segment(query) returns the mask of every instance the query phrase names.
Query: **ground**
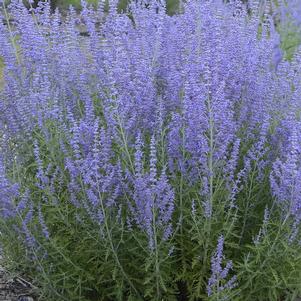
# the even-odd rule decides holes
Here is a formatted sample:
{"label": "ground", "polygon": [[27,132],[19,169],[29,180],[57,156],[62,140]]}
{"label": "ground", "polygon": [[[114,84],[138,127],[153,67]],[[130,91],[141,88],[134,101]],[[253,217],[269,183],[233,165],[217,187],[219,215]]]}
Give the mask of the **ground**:
{"label": "ground", "polygon": [[32,288],[30,283],[20,277],[14,276],[16,277],[13,277],[6,273],[4,269],[0,266],[0,301],[34,301],[34,297],[33,299],[31,292]]}

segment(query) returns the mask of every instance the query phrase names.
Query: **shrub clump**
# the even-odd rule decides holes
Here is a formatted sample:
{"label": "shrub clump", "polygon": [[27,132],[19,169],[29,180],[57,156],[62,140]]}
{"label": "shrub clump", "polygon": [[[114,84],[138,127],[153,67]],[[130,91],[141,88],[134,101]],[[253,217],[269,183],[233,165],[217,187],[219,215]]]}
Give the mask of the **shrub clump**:
{"label": "shrub clump", "polygon": [[41,2],[37,8],[29,11],[18,1],[14,0],[9,7],[3,6],[4,24],[0,23],[0,55],[4,64],[3,86],[0,90],[0,201],[1,245],[7,266],[25,271],[39,288],[46,300],[219,300],[270,301],[291,300],[301,293],[301,249],[300,245],[301,187],[300,52],[295,55],[290,63],[282,60],[279,37],[274,27],[272,18],[254,0],[247,8],[240,1],[190,1],[181,7],[181,13],[169,17],[163,2],[154,1],[130,4],[126,13],[118,13],[116,1],[110,1],[109,13],[100,4],[97,10],[84,3],[80,16],[71,8],[63,20],[58,11],[52,15],[49,4]]}

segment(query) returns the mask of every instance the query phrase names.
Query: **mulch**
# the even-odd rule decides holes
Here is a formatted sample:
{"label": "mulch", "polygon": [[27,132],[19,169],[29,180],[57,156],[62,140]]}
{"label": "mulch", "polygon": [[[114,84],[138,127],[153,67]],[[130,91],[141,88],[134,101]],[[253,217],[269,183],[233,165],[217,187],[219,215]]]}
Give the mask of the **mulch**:
{"label": "mulch", "polygon": [[0,266],[0,301],[35,301],[35,298],[33,297],[32,290],[32,285],[24,279],[20,277],[16,276],[12,277]]}

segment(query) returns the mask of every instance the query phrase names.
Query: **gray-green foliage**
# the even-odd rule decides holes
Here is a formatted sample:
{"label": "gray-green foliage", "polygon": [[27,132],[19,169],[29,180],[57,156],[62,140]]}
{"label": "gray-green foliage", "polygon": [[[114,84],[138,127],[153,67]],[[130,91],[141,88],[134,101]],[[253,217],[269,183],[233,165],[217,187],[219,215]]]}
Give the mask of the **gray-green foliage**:
{"label": "gray-green foliage", "polygon": [[290,60],[296,52],[299,47],[301,43],[301,29],[293,23],[291,22],[287,22],[285,23],[280,23],[279,26],[279,31],[281,38],[281,46],[285,54],[286,59]]}
{"label": "gray-green foliage", "polygon": [[[46,240],[40,228],[38,217],[34,218],[29,226],[41,248],[29,250],[17,236],[8,222],[1,222],[1,235],[6,265],[19,269],[33,277],[33,282],[39,285],[41,289],[38,293],[42,295],[42,300],[131,300],[135,301],[148,300],[177,300],[177,292],[182,285],[188,293],[185,300],[203,300],[218,301],[225,297],[234,301],[265,301],[293,300],[301,291],[301,256],[296,242],[290,243],[288,237],[291,230],[290,218],[282,222],[281,212],[275,205],[269,194],[268,173],[259,182],[257,165],[261,161],[252,161],[252,169],[236,201],[236,205],[231,209],[225,207],[230,196],[223,184],[222,178],[217,174],[214,178],[214,192],[212,196],[213,214],[210,219],[204,218],[202,200],[198,192],[200,188],[198,183],[192,186],[180,175],[174,179],[173,187],[177,187],[176,199],[180,223],[175,225],[175,231],[169,244],[162,244],[159,250],[159,262],[155,264],[155,254],[148,249],[148,240],[139,232],[128,230],[125,207],[119,220],[113,219],[113,212],[108,211],[102,225],[93,223],[86,212],[71,205],[67,190],[68,176],[66,172],[55,187],[56,194],[40,190],[36,185],[36,164],[33,153],[33,146],[25,145],[19,150],[27,154],[23,167],[16,162],[10,176],[21,184],[22,189],[29,189],[31,201],[38,206],[41,198],[45,199],[42,210],[51,234],[50,240]],[[222,231],[225,238],[225,258],[232,258],[238,278],[239,287],[233,290],[218,291],[208,298],[206,288],[211,266],[211,257],[216,247],[216,241]],[[64,158],[66,154],[62,153],[60,146],[62,134],[56,124],[48,124],[51,139],[46,142],[39,131],[35,132],[33,138],[38,141],[44,166],[58,167],[64,169]],[[26,214],[14,220],[21,227]],[[268,219],[263,223],[265,208],[269,208]],[[123,147],[116,152],[121,154],[125,152]],[[195,209],[191,210],[191,203],[195,201]],[[159,162],[164,163],[164,158],[159,158]],[[160,291],[157,295],[157,281]],[[126,159],[123,164],[130,164]],[[159,263],[159,270],[154,269]],[[29,257],[23,257],[24,252]]]}
{"label": "gray-green foliage", "polygon": [[[10,219],[0,219],[1,239],[6,266],[21,270],[38,286],[42,300],[93,301],[97,300],[114,301],[175,301],[179,299],[193,301],[203,300],[264,301],[292,300],[301,293],[301,279],[300,232],[293,241],[289,240],[293,226],[292,218],[283,216],[285,210],[278,205],[270,190],[270,166],[265,165],[270,150],[268,142],[273,130],[267,133],[262,147],[257,149],[254,145],[263,137],[250,129],[249,114],[260,111],[254,102],[259,96],[255,92],[262,87],[256,82],[257,76],[266,80],[267,88],[273,87],[269,57],[256,69],[257,62],[247,60],[250,53],[256,57],[258,48],[247,47],[252,40],[247,38],[241,42],[247,50],[242,57],[247,65],[234,64],[235,71],[240,72],[239,67],[244,68],[234,84],[247,80],[238,88],[245,88],[234,108],[225,115],[227,100],[222,93],[217,95],[214,109],[211,103],[211,91],[204,93],[204,116],[190,114],[196,128],[202,123],[206,127],[197,143],[197,152],[201,146],[199,140],[206,145],[201,155],[192,159],[194,149],[187,150],[187,144],[191,142],[183,136],[188,133],[188,124],[179,127],[177,133],[180,137],[176,160],[188,166],[187,170],[167,169],[167,176],[175,194],[172,221],[173,234],[164,241],[159,230],[153,233],[157,240],[154,248],[150,248],[148,234],[141,230],[132,216],[131,207],[134,203],[133,198],[136,156],[135,139],[122,123],[115,94],[109,93],[123,85],[122,81],[107,87],[97,86],[102,79],[106,85],[113,81],[105,72],[95,75],[99,70],[109,73],[111,66],[103,70],[103,57],[99,57],[100,63],[92,68],[93,76],[85,78],[82,73],[69,75],[82,62],[72,59],[64,61],[68,53],[57,57],[57,49],[42,62],[52,71],[52,64],[57,60],[69,68],[62,78],[65,87],[56,82],[59,91],[65,91],[67,85],[72,91],[58,96],[60,113],[59,118],[53,118],[55,110],[48,110],[49,102],[42,108],[40,117],[25,139],[20,135],[12,135],[5,145],[12,151],[7,156],[10,161],[7,176],[11,182],[19,184],[20,196],[14,200],[18,214]],[[226,120],[231,124],[232,119],[240,117],[240,106],[249,105],[255,112],[246,112],[247,116],[223,157],[215,160],[216,148],[223,147],[224,137],[219,137],[216,128]],[[98,140],[100,135],[99,126],[112,141],[108,162],[100,161],[91,183],[82,177],[86,170],[74,175],[67,165],[68,159],[75,164],[85,163],[89,170],[98,150],[105,152],[105,148]],[[225,239],[222,266],[230,259],[234,262],[228,278],[219,279],[214,285],[213,293],[208,297],[207,288],[212,268],[212,258],[215,253],[218,240],[221,234]],[[122,192],[117,198],[118,206],[103,206],[103,200],[110,197],[111,190],[99,191],[99,176],[111,171],[106,164],[120,167]],[[155,148],[156,158],[156,171],[162,171],[168,166],[169,146],[167,136],[172,130],[169,112],[160,124]],[[143,138],[142,175],[146,176],[154,166],[150,164],[151,135],[146,129]],[[228,181],[223,168],[232,156],[233,143],[239,139],[243,143],[239,148],[232,180]],[[133,75],[136,89],[145,84],[145,73],[157,64],[154,58],[145,69],[138,69]],[[88,195],[91,184],[96,189],[98,202],[91,216]],[[194,160],[207,166],[198,165],[197,181],[191,180],[189,162]],[[38,85],[29,86],[30,97],[21,99],[30,103],[39,92]],[[41,188],[38,176],[40,167],[50,180]],[[142,66],[139,50],[133,54],[133,68]],[[192,44],[182,55],[190,54],[196,63],[202,52],[192,56],[194,49]],[[73,139],[76,135],[76,127],[80,124],[84,134],[76,144]],[[22,125],[27,126],[25,117],[34,118],[26,109],[20,113]],[[70,187],[72,179],[77,185],[76,198],[81,204],[77,206]],[[203,86],[204,82],[183,88],[181,99],[193,88]],[[228,279],[237,274],[237,287],[226,287]],[[68,35],[68,43],[60,45],[77,52],[72,42],[72,35]],[[31,77],[21,77],[25,84],[38,77],[29,69]],[[220,62],[229,63],[221,57],[214,62],[214,70],[219,70]],[[92,138],[88,147],[93,147],[93,151],[83,151],[87,138]],[[184,99],[194,114],[194,99]],[[40,209],[50,236],[46,235],[44,226],[39,217]],[[79,98],[82,87],[88,90],[88,97]],[[77,100],[67,107],[66,94]],[[178,69],[189,79],[189,72],[179,64]],[[102,89],[100,95],[90,94],[90,88]],[[114,66],[125,73],[132,72],[122,66]],[[171,112],[182,114],[187,118],[178,106]],[[23,74],[18,68],[11,68],[8,73],[17,70],[16,75]],[[210,205],[210,214],[206,213],[205,202]],[[93,39],[89,60],[93,60]],[[16,106],[11,114],[18,114],[20,108]],[[35,144],[39,149],[39,161],[36,157]],[[269,49],[264,48],[259,57],[264,56]],[[42,89],[39,102],[46,98]],[[256,125],[266,121],[264,115],[264,120],[256,119]],[[197,98],[202,91],[195,90],[196,99],[201,103]],[[21,205],[25,195],[29,203]],[[33,47],[27,47],[23,53],[30,52]],[[247,72],[254,72],[250,81]],[[159,88],[155,86],[163,94],[165,86]],[[209,189],[204,192],[206,179]],[[97,220],[93,214],[101,212]],[[254,146],[256,151],[247,156]],[[57,73],[50,74],[55,81]],[[31,248],[32,236],[36,242]],[[146,50],[148,45],[144,44],[141,49]],[[221,88],[226,86],[222,78]],[[123,38],[131,36],[124,32]],[[228,185],[237,185],[236,190]],[[261,100],[260,105],[264,105],[265,99]],[[229,56],[236,62],[236,56]],[[84,66],[90,66],[87,59]],[[7,123],[6,116],[0,115]],[[33,36],[33,46],[37,43]],[[262,89],[262,97],[267,91]],[[157,226],[153,219],[153,229]],[[56,31],[51,37],[55,40]],[[121,47],[119,40],[116,48]],[[159,213],[153,212],[155,218]]]}

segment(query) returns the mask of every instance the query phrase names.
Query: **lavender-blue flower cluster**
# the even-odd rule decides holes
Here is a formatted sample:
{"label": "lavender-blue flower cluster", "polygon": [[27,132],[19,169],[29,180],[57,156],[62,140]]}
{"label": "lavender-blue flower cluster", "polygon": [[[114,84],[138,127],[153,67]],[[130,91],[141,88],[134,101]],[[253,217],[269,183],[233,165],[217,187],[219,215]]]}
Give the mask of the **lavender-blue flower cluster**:
{"label": "lavender-blue flower cluster", "polygon": [[[153,256],[154,274],[157,300],[161,300],[160,289],[165,290],[158,272],[165,261],[159,254],[166,251],[167,257],[181,253],[177,239],[190,224],[183,208],[190,210],[194,221],[201,220],[197,231],[220,232],[217,249],[210,249],[210,243],[204,243],[212,254],[211,275],[205,275],[208,296],[235,288],[237,279],[235,275],[226,282],[230,269],[235,269],[231,260],[222,269],[224,240],[229,236],[220,236],[225,230],[223,226],[217,227],[216,209],[219,205],[228,216],[225,223],[233,218],[233,225],[239,218],[240,204],[237,200],[246,187],[269,179],[269,194],[274,204],[267,204],[263,198],[259,205],[270,214],[269,206],[280,208],[283,223],[289,218],[293,220],[293,238],[297,237],[301,216],[301,151],[300,94],[301,52],[297,52],[291,63],[284,61],[279,38],[273,19],[257,1],[250,1],[248,8],[241,1],[188,1],[181,5],[181,12],[172,16],[167,15],[164,1],[132,1],[124,13],[118,12],[116,0],[111,2],[107,13],[101,5],[96,9],[82,2],[83,9],[80,14],[71,8],[65,17],[58,12],[52,13],[48,2],[41,2],[37,8],[28,11],[20,1],[12,0],[9,7],[3,6],[3,17],[7,22],[0,22],[0,55],[4,63],[4,85],[0,89],[0,217],[6,220],[21,219],[21,224],[15,223],[12,228],[31,251],[43,243],[36,233],[40,233],[46,245],[60,232],[57,225],[50,221],[53,212],[48,208],[61,208],[55,219],[61,218],[61,227],[68,225],[73,212],[79,229],[83,229],[87,221],[99,230],[100,236],[110,242],[112,256],[131,291],[136,292],[118,256],[120,245],[125,242],[124,233],[132,233],[128,241],[135,242],[143,236],[146,246],[136,245]],[[116,222],[120,227],[120,239],[114,243]],[[261,230],[257,245],[266,232]],[[216,240],[216,235],[209,236],[205,239]],[[246,211],[256,206],[248,203]],[[265,216],[264,226],[270,220]],[[235,217],[229,217],[235,209]],[[244,221],[242,233],[247,226]]]}

